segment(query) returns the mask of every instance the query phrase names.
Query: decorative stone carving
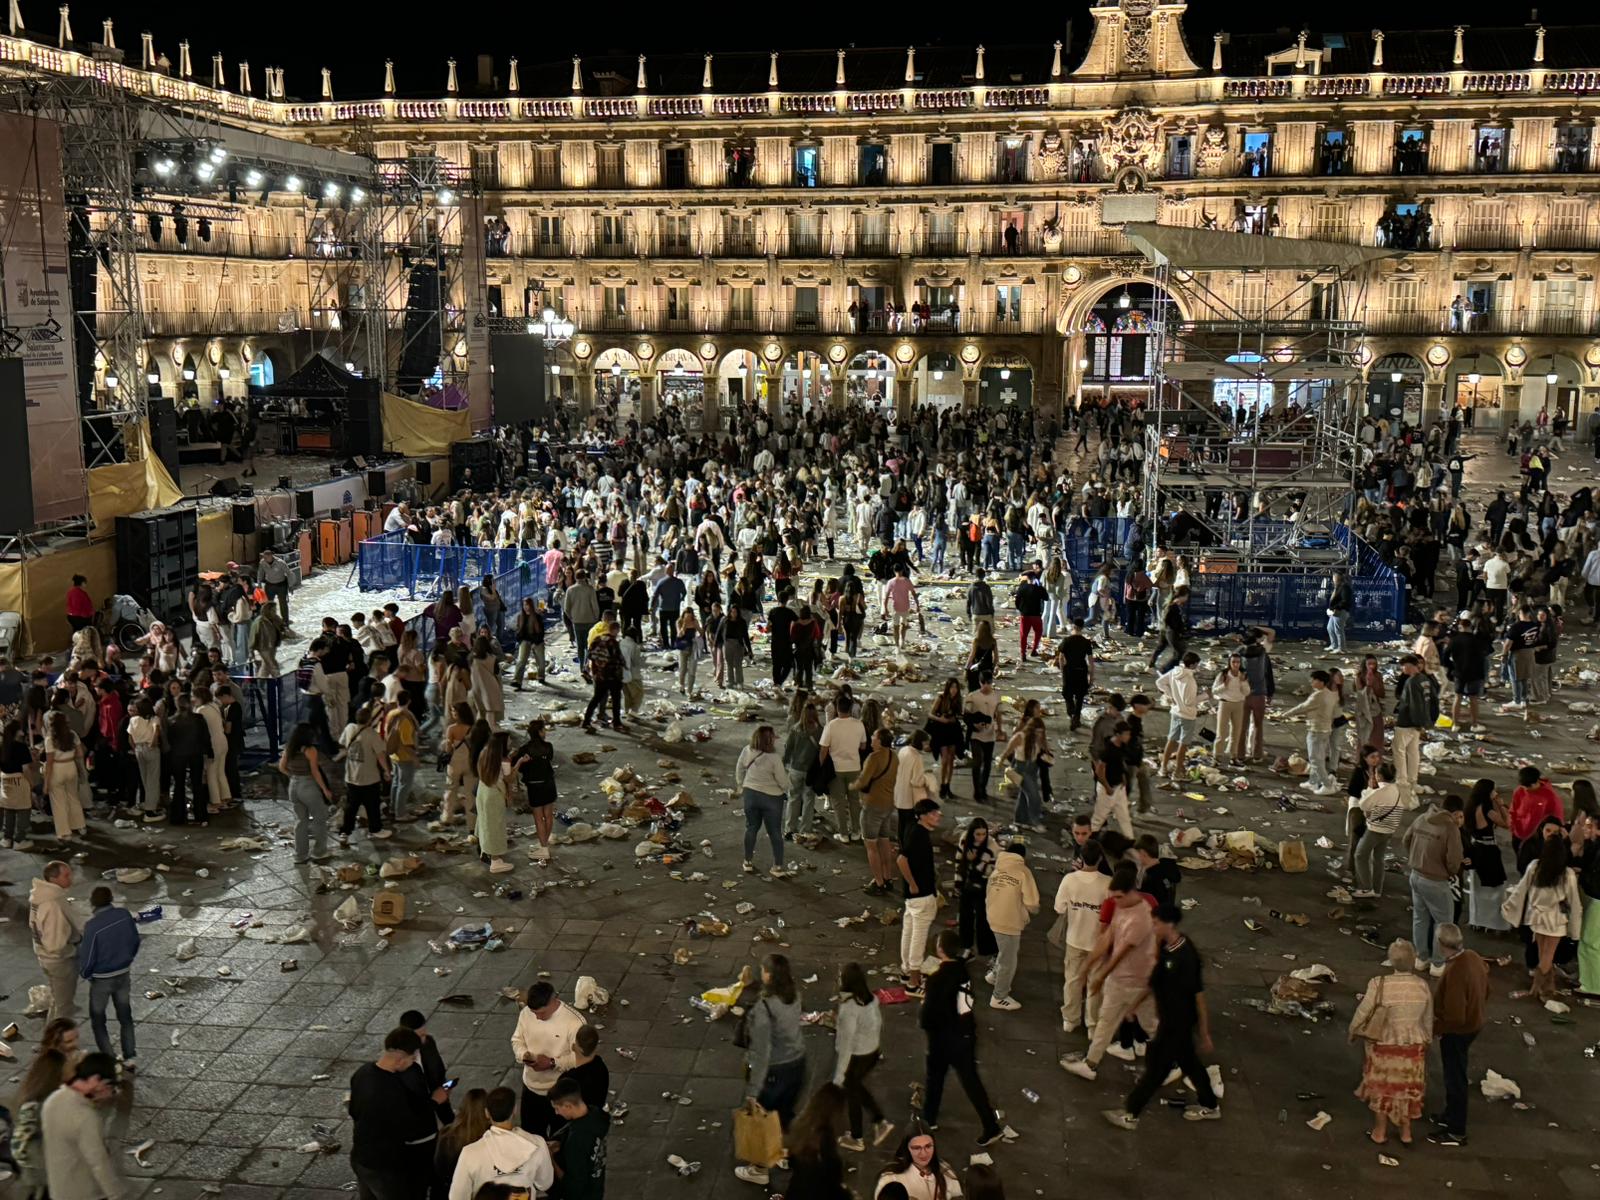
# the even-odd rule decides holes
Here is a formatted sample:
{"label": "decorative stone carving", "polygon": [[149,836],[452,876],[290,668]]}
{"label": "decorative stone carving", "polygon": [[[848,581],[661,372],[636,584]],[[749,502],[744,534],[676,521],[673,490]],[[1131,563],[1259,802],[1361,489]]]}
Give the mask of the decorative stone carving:
{"label": "decorative stone carving", "polygon": [[1122,4],[1124,40],[1123,44],[1122,65],[1125,70],[1135,72],[1149,70],[1151,61],[1151,47],[1153,0],[1123,0]]}
{"label": "decorative stone carving", "polygon": [[1144,106],[1129,104],[1102,125],[1101,154],[1109,172],[1120,191],[1129,192],[1142,191],[1149,176],[1159,170],[1162,157],[1161,133],[1163,126]]}
{"label": "decorative stone carving", "polygon": [[1058,180],[1067,178],[1068,156],[1064,139],[1058,130],[1052,129],[1046,131],[1041,137],[1037,154],[1039,162],[1040,178],[1044,180]]}
{"label": "decorative stone carving", "polygon": [[1206,170],[1214,169],[1227,158],[1227,139],[1226,130],[1220,126],[1210,125],[1205,128],[1201,137],[1198,150],[1199,165]]}

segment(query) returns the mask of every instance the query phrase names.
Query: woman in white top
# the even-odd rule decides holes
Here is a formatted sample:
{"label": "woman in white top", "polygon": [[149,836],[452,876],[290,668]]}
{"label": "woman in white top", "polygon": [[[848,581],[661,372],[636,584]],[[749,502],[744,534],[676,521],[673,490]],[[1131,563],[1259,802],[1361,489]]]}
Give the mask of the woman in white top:
{"label": "woman in white top", "polygon": [[476,639],[470,664],[470,700],[477,714],[489,723],[491,729],[498,730],[503,722],[505,713],[505,703],[502,684],[498,674],[498,657],[488,635]]}
{"label": "woman in white top", "polygon": [[1382,894],[1385,857],[1388,844],[1397,830],[1404,804],[1395,781],[1396,773],[1392,763],[1383,763],[1378,769],[1380,785],[1363,793],[1360,802],[1365,828],[1355,852],[1355,897],[1372,898]]}
{"label": "woman in white top", "polygon": [[348,848],[350,835],[355,829],[358,809],[365,808],[369,835],[376,840],[392,837],[391,831],[383,828],[381,815],[383,788],[388,772],[388,758],[385,740],[378,730],[379,707],[369,703],[360,710],[342,732],[340,742],[346,788],[342,826],[339,835],[339,846]]}
{"label": "woman in white top", "polygon": [[154,707],[148,699],[142,697],[134,704],[134,715],[128,719],[128,737],[134,753],[142,791],[142,807],[146,816],[159,818],[161,795],[161,771],[164,724],[155,718]]}
{"label": "woman in white top", "polygon": [[893,798],[898,824],[897,840],[903,843],[907,829],[912,821],[912,812],[917,802],[925,798],[934,799],[934,790],[928,780],[924,759],[924,754],[930,739],[925,729],[916,729],[897,753],[897,764]]}
{"label": "woman in white top", "polygon": [[952,1168],[938,1157],[933,1134],[924,1124],[915,1121],[900,1145],[890,1166],[881,1173],[874,1187],[873,1196],[878,1197],[889,1183],[901,1183],[911,1200],[956,1200],[963,1195],[961,1187]]}
{"label": "woman in white top", "polygon": [[1250,686],[1242,670],[1242,657],[1238,654],[1230,654],[1226,667],[1217,674],[1211,689],[1212,696],[1218,702],[1215,751],[1219,758],[1227,735],[1231,730],[1229,765],[1238,766],[1244,763],[1246,725],[1244,704],[1250,693]]}
{"label": "woman in white top", "polygon": [[1064,626],[1070,614],[1070,594],[1072,583],[1071,573],[1066,563],[1058,556],[1051,556],[1042,580],[1047,596],[1044,615],[1044,637],[1053,638],[1058,630]]}
{"label": "woman in white top", "polygon": [[886,1119],[880,1105],[865,1086],[865,1078],[879,1062],[882,1019],[879,1003],[868,984],[865,973],[859,963],[849,962],[840,970],[839,997],[835,1028],[836,1061],[833,1082],[845,1091],[851,1132],[837,1140],[841,1148],[859,1152],[864,1150],[864,1112],[873,1115],[873,1145],[881,1145],[893,1132],[894,1124]]}
{"label": "woman in white top", "polygon": [[774,728],[769,725],[760,725],[753,733],[749,743],[741,752],[736,765],[736,783],[741,789],[746,822],[744,841],[743,869],[747,873],[754,873],[753,853],[759,831],[765,826],[771,846],[774,864],[770,872],[774,878],[785,878],[782,822],[789,781],[780,755],[777,751]]}
{"label": "woman in white top", "polygon": [[1568,836],[1557,823],[1548,826],[1538,858],[1530,864],[1502,905],[1502,916],[1514,927],[1526,926],[1532,935],[1538,952],[1537,963],[1531,974],[1530,989],[1513,993],[1513,998],[1532,998],[1540,1003],[1555,997],[1554,958],[1562,938],[1581,939],[1584,904],[1576,873],[1570,866],[1572,856]]}

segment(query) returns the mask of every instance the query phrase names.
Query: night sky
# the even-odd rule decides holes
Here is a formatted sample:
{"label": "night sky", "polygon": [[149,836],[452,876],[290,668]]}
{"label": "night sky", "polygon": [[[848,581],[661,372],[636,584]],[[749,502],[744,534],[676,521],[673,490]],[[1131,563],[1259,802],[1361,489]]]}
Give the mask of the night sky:
{"label": "night sky", "polygon": [[[577,4],[540,6],[341,3],[118,3],[73,3],[73,30],[80,42],[98,38],[102,19],[114,18],[118,45],[136,59],[142,29],[156,34],[156,46],[176,64],[180,39],[189,38],[196,77],[209,81],[213,51],[223,52],[232,82],[239,58],[250,61],[258,93],[264,86],[263,66],[284,66],[290,95],[316,99],[320,66],[332,67],[336,94],[343,99],[381,93],[384,58],[394,58],[401,94],[443,95],[447,57],[456,56],[464,92],[472,88],[477,54],[493,52],[503,78],[506,58],[516,53],[525,73],[531,63],[568,61],[572,54],[757,51],[918,45],[995,46],[1049,43],[1069,35],[1080,47],[1092,26],[1086,5],[1019,6],[1015,16],[997,25],[988,6],[821,4],[686,7],[666,4],[605,7]],[[1457,21],[1497,25],[1522,24],[1534,10],[1518,4],[1404,4],[1344,0],[1325,11],[1338,13],[1339,29],[1447,27]],[[1292,41],[1294,19],[1304,6],[1192,0],[1184,23],[1190,46],[1203,63],[1214,31],[1267,32],[1281,27]],[[1551,26],[1595,21],[1592,4],[1539,4],[1538,18]],[[48,0],[20,0],[27,25],[54,39],[58,5]],[[720,20],[708,31],[697,18],[716,12]],[[409,25],[396,16],[409,10],[418,14]]]}

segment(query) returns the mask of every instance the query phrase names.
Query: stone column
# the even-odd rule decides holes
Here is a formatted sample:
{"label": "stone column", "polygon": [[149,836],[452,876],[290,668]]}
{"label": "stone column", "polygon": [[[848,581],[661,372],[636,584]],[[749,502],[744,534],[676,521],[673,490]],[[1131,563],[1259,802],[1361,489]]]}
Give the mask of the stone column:
{"label": "stone column", "polygon": [[[1502,384],[1501,397],[1502,430],[1507,427],[1505,423],[1511,421],[1519,424],[1525,419],[1521,410],[1523,384],[1519,379],[1518,383],[1506,382]],[[1526,419],[1532,420],[1532,413]]]}
{"label": "stone column", "polygon": [[769,419],[775,427],[780,423],[782,402],[782,362],[770,366],[760,385],[765,389],[765,408]]}
{"label": "stone column", "polygon": [[640,373],[639,378],[639,419],[641,424],[653,421],[656,415],[656,393],[657,377],[653,374]]}
{"label": "stone column", "polygon": [[835,365],[830,363],[827,368],[829,372],[831,390],[829,407],[834,410],[842,410],[845,406],[847,401],[846,392],[847,366],[843,364]]}
{"label": "stone column", "polygon": [[898,421],[903,423],[909,420],[916,404],[916,382],[913,367],[897,366],[895,373],[895,393],[894,402]]}
{"label": "stone column", "polygon": [[963,395],[962,408],[966,411],[976,410],[979,406],[979,379],[976,373],[963,374]]}
{"label": "stone column", "polygon": [[1424,382],[1423,387],[1423,394],[1421,422],[1423,428],[1442,420],[1448,415],[1443,412],[1445,386],[1443,382]]}
{"label": "stone column", "polygon": [[580,369],[577,374],[576,402],[580,421],[587,421],[593,410],[596,389],[595,372],[590,369]]}
{"label": "stone column", "polygon": [[1573,425],[1576,437],[1587,439],[1590,416],[1600,410],[1600,387],[1584,385],[1580,389],[1579,411]]}

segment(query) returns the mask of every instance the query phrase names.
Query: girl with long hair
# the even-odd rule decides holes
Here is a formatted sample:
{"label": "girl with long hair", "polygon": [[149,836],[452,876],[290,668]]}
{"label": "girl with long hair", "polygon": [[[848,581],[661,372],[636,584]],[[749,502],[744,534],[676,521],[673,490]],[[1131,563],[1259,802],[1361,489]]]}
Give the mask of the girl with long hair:
{"label": "girl with long hair", "polygon": [[295,835],[295,863],[303,864],[312,859],[327,858],[327,835],[333,792],[324,775],[316,742],[316,729],[311,723],[302,721],[294,727],[278,763],[279,770],[288,778],[288,795],[296,816]]}
{"label": "girl with long hair", "polygon": [[873,1145],[881,1145],[893,1131],[895,1125],[886,1119],[880,1105],[865,1086],[865,1080],[880,1060],[882,1019],[879,1002],[868,984],[864,970],[858,963],[849,962],[840,970],[835,1028],[836,1062],[832,1083],[842,1088],[849,1114],[849,1135],[839,1138],[839,1146],[854,1151],[864,1151],[864,1113],[870,1113],[873,1120]]}
{"label": "girl with long hair", "polygon": [[463,701],[452,706],[450,723],[446,726],[440,747],[441,755],[445,760],[447,784],[443,799],[439,824],[447,827],[456,820],[458,807],[462,814],[475,811],[476,778],[474,774],[475,759],[469,744],[475,723],[470,705]]}
{"label": "girl with long hair", "polygon": [[[796,1104],[803,1089],[805,1076],[805,1050],[801,1034],[802,1005],[788,957],[775,953],[764,958],[760,968],[761,986],[759,996],[746,1001],[748,1045],[745,1100],[777,1114],[785,1131],[794,1120]],[[758,1164],[741,1164],[735,1167],[735,1175],[743,1181],[764,1186],[770,1181],[768,1167]]]}
{"label": "girl with long hair", "polygon": [[506,831],[507,788],[501,736],[497,735],[489,738],[477,759],[476,834],[480,856],[489,859],[489,872],[498,874],[511,871],[514,865],[503,859],[508,847]]}
{"label": "girl with long hair", "polygon": [[997,944],[989,927],[986,912],[986,890],[997,856],[986,820],[980,817],[972,819],[963,833],[959,847],[954,877],[958,893],[958,930],[962,947],[969,955],[992,956],[997,952]]}
{"label": "girl with long hair", "polygon": [[1531,998],[1541,1003],[1556,996],[1554,957],[1563,938],[1581,939],[1584,904],[1576,875],[1570,864],[1572,855],[1568,837],[1558,822],[1550,821],[1543,830],[1545,836],[1536,859],[1529,864],[1518,884],[1503,902],[1502,913],[1512,925],[1529,930],[1536,952],[1529,989],[1512,993],[1512,998]]}
{"label": "girl with long hair", "polygon": [[939,799],[953,798],[951,783],[956,756],[964,740],[964,728],[962,719],[964,700],[959,681],[954,678],[948,678],[934,701],[926,727],[930,742],[930,750],[937,755],[939,763]]}
{"label": "girl with long hair", "polygon": [[450,1124],[441,1129],[437,1137],[433,1163],[433,1182],[430,1194],[432,1200],[448,1200],[449,1191],[462,1150],[482,1138],[492,1124],[486,1105],[488,1091],[482,1088],[473,1088],[462,1097],[461,1107]]}

